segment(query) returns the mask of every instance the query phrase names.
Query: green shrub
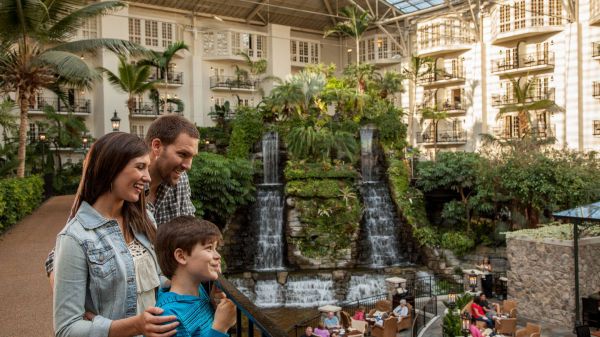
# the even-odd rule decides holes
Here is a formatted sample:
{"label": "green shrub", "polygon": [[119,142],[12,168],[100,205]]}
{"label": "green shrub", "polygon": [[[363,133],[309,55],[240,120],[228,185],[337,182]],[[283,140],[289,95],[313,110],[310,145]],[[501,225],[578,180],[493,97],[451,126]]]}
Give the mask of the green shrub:
{"label": "green shrub", "polygon": [[43,198],[43,180],[38,175],[25,178],[13,178],[0,180],[0,230],[7,228],[16,223],[25,216],[31,213],[39,205]]}
{"label": "green shrub", "polygon": [[444,222],[444,224],[453,228],[461,228],[465,225],[467,220],[467,216],[466,211],[464,206],[461,202],[456,200],[452,200],[444,204],[441,216]]}
{"label": "green shrub", "polygon": [[54,195],[64,195],[75,194],[78,188],[81,177],[82,167],[82,162],[63,165],[63,170],[59,173],[54,175],[53,180]]}
{"label": "green shrub", "polygon": [[441,246],[446,249],[449,249],[459,256],[463,255],[470,250],[475,246],[475,242],[470,236],[465,233],[461,232],[452,231],[442,234],[441,239]]}
{"label": "green shrub", "polygon": [[248,160],[240,158],[227,158],[221,155],[206,152],[202,152],[194,159],[192,169],[188,172],[192,194],[192,201],[197,210],[196,214],[223,226],[229,218],[238,208],[246,205],[254,200],[253,169],[252,163]]}
{"label": "green shrub", "polygon": [[430,226],[424,226],[422,227],[413,227],[413,236],[417,242],[421,245],[429,247],[433,247],[439,244],[440,238],[439,240],[439,235],[434,227]]}
{"label": "green shrub", "polygon": [[295,161],[289,160],[284,170],[284,174],[287,181],[314,178],[346,178],[353,179],[358,178],[359,174],[352,165],[336,161],[332,164],[328,161],[317,163],[307,163],[304,161]]}
{"label": "green shrub", "polygon": [[264,132],[264,127],[261,114],[256,109],[250,108],[241,108],[236,112],[236,116],[232,123],[233,127],[227,153],[229,157],[243,158],[247,158],[251,150],[253,145],[261,139]]}
{"label": "green shrub", "polygon": [[291,181],[286,184],[285,191],[286,195],[297,197],[310,198],[340,198],[343,190],[351,186],[352,185],[343,180],[327,179],[311,179],[307,180],[299,180]]}
{"label": "green shrub", "polygon": [[222,149],[228,146],[230,142],[230,135],[227,130],[219,127],[198,127],[200,138],[200,145],[202,146],[207,141],[215,145],[218,149]]}

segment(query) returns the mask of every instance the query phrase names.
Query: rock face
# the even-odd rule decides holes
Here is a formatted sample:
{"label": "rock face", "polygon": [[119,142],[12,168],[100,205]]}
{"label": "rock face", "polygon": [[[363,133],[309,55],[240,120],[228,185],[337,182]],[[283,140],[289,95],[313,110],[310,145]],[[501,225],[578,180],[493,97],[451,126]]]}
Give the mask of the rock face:
{"label": "rock face", "polygon": [[[519,316],[539,320],[556,325],[575,326],[575,301],[573,240],[535,240],[523,237],[516,237],[507,239],[507,254],[509,269],[507,274],[509,297],[518,301]],[[585,297],[600,290],[600,245],[600,237],[580,239],[579,244],[579,271],[580,297]]]}

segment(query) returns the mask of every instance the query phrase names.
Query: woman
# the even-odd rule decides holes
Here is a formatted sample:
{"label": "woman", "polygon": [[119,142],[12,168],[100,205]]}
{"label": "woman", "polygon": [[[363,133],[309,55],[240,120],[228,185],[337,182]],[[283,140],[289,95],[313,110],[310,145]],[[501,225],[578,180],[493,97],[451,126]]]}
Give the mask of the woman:
{"label": "woman", "polygon": [[473,302],[471,306],[471,314],[473,319],[477,321],[482,321],[486,323],[489,328],[494,329],[494,320],[490,318],[485,316],[485,313],[482,307],[481,308],[481,303],[480,298],[476,296],[473,300]]}
{"label": "woman", "polygon": [[315,329],[314,328],[313,334],[321,337],[330,337],[330,333],[328,329],[326,329],[325,324],[322,322],[320,322]]}
{"label": "woman", "polygon": [[158,268],[152,244],[156,231],[154,224],[145,211],[144,190],[150,179],[148,169],[149,161],[149,149],[139,137],[125,133],[115,132],[99,138],[92,146],[84,162],[82,176],[67,225],[57,236],[56,253],[56,269],[54,291],[54,319],[55,333],[57,337],[78,336],[170,336],[176,333],[177,322],[165,324],[176,320],[174,316],[154,316],[162,313],[162,309],[155,308],[155,290],[159,285]]}
{"label": "woman", "polygon": [[352,317],[354,320],[358,320],[363,321],[365,320],[365,311],[366,309],[362,306],[358,308],[356,312],[355,310],[354,316]]}
{"label": "woman", "polygon": [[492,266],[490,260],[490,259],[487,255],[483,260],[481,265],[479,267],[483,272],[484,273],[482,277],[482,289],[485,294],[488,298],[492,298],[493,279],[492,270]]}
{"label": "woman", "polygon": [[406,300],[402,299],[399,304],[393,311],[393,315],[397,317],[399,323],[402,319],[407,318],[409,314]]}

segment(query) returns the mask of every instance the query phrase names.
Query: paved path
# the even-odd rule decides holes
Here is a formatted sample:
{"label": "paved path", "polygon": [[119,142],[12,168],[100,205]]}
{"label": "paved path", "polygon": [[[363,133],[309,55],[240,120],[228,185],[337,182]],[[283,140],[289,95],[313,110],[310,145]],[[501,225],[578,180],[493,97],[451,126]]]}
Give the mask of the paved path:
{"label": "paved path", "polygon": [[73,196],[52,197],[32,214],[0,236],[0,337],[54,337],[52,325],[52,305],[51,290],[44,269],[44,262],[49,251],[54,247],[56,235],[64,226],[73,200]]}

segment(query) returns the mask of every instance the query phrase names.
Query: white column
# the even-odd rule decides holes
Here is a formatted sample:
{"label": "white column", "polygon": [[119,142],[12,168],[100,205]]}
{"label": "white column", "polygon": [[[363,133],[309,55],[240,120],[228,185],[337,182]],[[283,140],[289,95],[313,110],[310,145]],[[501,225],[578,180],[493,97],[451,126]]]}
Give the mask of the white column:
{"label": "white column", "polygon": [[[267,75],[274,76],[285,79],[287,75],[291,73],[291,57],[290,48],[291,30],[289,26],[283,26],[275,24],[269,24],[268,29],[268,58]],[[264,85],[266,95],[274,86],[273,81],[266,81]]]}

